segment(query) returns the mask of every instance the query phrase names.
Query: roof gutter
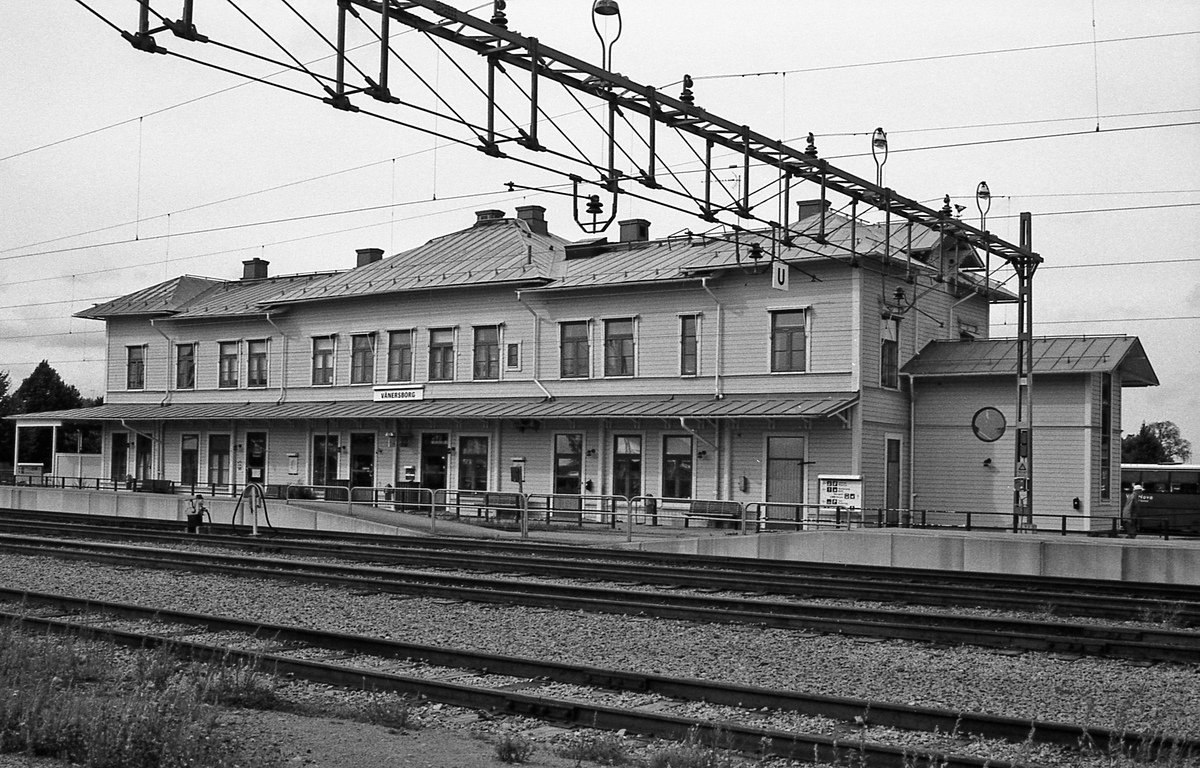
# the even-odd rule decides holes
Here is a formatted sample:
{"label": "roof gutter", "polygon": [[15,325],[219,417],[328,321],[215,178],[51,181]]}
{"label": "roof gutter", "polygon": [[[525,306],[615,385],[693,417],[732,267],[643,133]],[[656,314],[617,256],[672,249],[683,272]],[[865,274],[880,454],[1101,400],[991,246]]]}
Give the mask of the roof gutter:
{"label": "roof gutter", "polygon": [[162,336],[167,341],[166,360],[166,367],[167,373],[164,386],[165,392],[163,400],[159,404],[164,407],[170,404],[172,393],[170,382],[170,356],[173,345],[173,340],[165,334],[162,330],[158,328],[155,322],[157,318],[150,318],[149,322],[152,328]]}
{"label": "roof gutter", "polygon": [[520,290],[515,291],[517,301],[529,311],[534,319],[533,377],[534,382],[541,390],[544,394],[547,401],[552,401],[556,399],[542,383],[539,378],[540,368],[540,330],[541,320],[539,316],[530,305],[523,301]]}
{"label": "roof gutter", "polygon": [[713,448],[714,450],[718,450],[717,444],[705,438],[694,429],[687,424],[685,415],[679,417],[680,426],[695,438]]}
{"label": "roof gutter", "polygon": [[[153,435],[141,432],[128,425],[128,424],[125,418],[121,418],[120,421],[122,427],[136,435],[149,438],[153,442],[157,440]],[[161,440],[157,441],[161,443]]]}

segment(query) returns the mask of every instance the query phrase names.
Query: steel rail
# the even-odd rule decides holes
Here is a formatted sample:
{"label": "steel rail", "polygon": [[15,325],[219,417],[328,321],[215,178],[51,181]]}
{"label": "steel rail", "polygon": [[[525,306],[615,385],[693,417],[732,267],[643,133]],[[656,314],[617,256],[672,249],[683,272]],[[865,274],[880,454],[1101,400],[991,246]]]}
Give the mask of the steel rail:
{"label": "steel rail", "polygon": [[[366,655],[422,661],[428,664],[622,691],[638,691],[686,701],[700,701],[749,709],[787,710],[845,721],[917,731],[959,732],[1018,743],[1028,740],[1078,749],[1085,742],[1106,751],[1119,746],[1137,751],[1146,747],[1200,751],[1200,741],[1158,736],[1151,740],[1132,732],[925,707],[900,705],[889,702],[807,694],[795,691],[658,675],[440,647],[288,625],[250,621],[223,616],[72,597],[64,595],[0,588],[0,600],[47,606],[69,611],[96,612],[138,621],[153,620],[166,623],[205,627],[208,631],[232,631],[278,641]],[[27,613],[0,612],[9,622]]]}
{"label": "steel rail", "polygon": [[761,753],[810,761],[835,763],[850,756],[861,757],[872,765],[919,768],[1020,768],[1014,763],[942,753],[915,755],[911,749],[854,740],[841,740],[804,733],[759,728],[729,721],[706,722],[644,710],[611,707],[580,701],[535,696],[512,691],[476,687],[312,660],[301,660],[274,653],[241,650],[155,635],[61,620],[11,614],[7,617],[47,633],[74,634],[135,648],[165,647],[181,657],[211,662],[245,664],[280,675],[351,689],[412,695],[457,706],[512,714],[606,730],[623,730],[665,738],[681,739],[696,733],[726,748],[751,753]]}
{"label": "steel rail", "polygon": [[529,584],[517,581],[405,572],[379,568],[337,566],[298,561],[47,540],[27,536],[24,544],[8,536],[0,536],[0,550],[25,554],[114,563],[160,569],[167,568],[350,586],[362,590],[423,595],[488,603],[534,605],[559,610],[576,610],[716,623],[734,623],[875,637],[1186,663],[1200,663],[1200,633],[1166,630],[959,616],[892,610],[845,608],[811,604],[646,592],[565,585]]}
{"label": "steel rail", "polygon": [[[849,580],[843,574],[812,569],[802,574],[776,574],[766,583],[761,582],[762,570],[750,567],[744,559],[721,570],[681,564],[637,563],[605,564],[608,581],[636,581],[647,584],[748,592],[747,584],[754,584],[753,593],[812,598],[839,598],[941,606],[967,606],[1132,621],[1145,621],[1147,616],[1168,616],[1174,625],[1193,626],[1200,624],[1200,588],[1187,588],[1152,597],[1119,594],[1121,584],[1101,583],[1090,593],[1053,589],[1028,590],[1029,579],[1017,586],[960,584],[938,571],[936,578],[919,581],[887,571]],[[225,547],[262,552],[285,552],[292,555],[344,558],[397,566],[447,568],[458,570],[519,573],[595,579],[596,563],[583,561],[577,548],[571,551],[572,562],[558,557],[538,557],[541,553],[524,549],[521,556],[471,553],[471,558],[463,559],[460,551],[448,551],[442,548],[381,547],[238,537],[210,537]],[[112,538],[146,541],[180,541],[179,533],[110,534]],[[35,523],[23,526],[0,519],[0,530],[33,530]],[[62,527],[67,532],[91,529]]]}

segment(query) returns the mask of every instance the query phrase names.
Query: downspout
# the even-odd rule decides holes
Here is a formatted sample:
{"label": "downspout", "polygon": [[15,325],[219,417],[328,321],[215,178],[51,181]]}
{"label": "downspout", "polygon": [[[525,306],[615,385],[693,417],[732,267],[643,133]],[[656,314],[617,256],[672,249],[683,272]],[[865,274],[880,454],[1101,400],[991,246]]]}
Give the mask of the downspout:
{"label": "downspout", "polygon": [[170,402],[172,391],[170,383],[171,375],[171,353],[174,341],[155,325],[156,318],[150,318],[151,327],[162,336],[167,341],[165,392],[163,400],[160,402],[160,406],[167,406]]}
{"label": "downspout", "polygon": [[530,312],[534,319],[533,365],[532,378],[534,382],[541,390],[544,394],[547,401],[553,401],[555,398],[543,384],[540,380],[539,376],[540,372],[540,318],[531,306],[524,302],[521,296],[521,291],[515,291],[517,301]]}
{"label": "downspout", "polygon": [[265,320],[279,333],[283,341],[283,349],[280,357],[281,361],[280,394],[275,405],[281,405],[284,401],[286,397],[287,387],[288,356],[289,338],[277,324],[272,320],[270,312],[265,312]]}
{"label": "downspout", "polygon": [[687,424],[685,416],[680,416],[679,420],[681,427],[695,438],[716,450],[718,449],[718,445],[705,438]]}
{"label": "downspout", "polygon": [[915,468],[915,416],[916,412],[915,403],[916,399],[915,384],[915,377],[908,375],[910,399],[909,450],[908,475],[909,506],[910,514],[915,508],[917,495],[914,488]]}
{"label": "downspout", "polygon": [[961,299],[955,302],[949,307],[947,315],[947,333],[953,333],[953,329],[955,328],[955,310],[960,305],[975,297],[974,293],[968,293],[968,295]]}
{"label": "downspout", "polygon": [[711,297],[717,307],[717,322],[715,348],[714,393],[714,399],[719,400],[724,398],[720,380],[722,365],[723,331],[723,306],[708,285],[709,276],[700,277],[702,287]]}

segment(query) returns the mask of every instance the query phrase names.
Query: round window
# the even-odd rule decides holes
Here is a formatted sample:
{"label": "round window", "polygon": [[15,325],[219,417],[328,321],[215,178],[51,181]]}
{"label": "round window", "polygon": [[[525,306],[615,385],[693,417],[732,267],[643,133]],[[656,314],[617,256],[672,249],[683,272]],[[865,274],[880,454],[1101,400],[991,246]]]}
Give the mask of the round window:
{"label": "round window", "polygon": [[1002,437],[1006,429],[1006,419],[1001,411],[993,407],[984,407],[977,411],[972,420],[972,430],[979,439],[986,442],[994,442]]}

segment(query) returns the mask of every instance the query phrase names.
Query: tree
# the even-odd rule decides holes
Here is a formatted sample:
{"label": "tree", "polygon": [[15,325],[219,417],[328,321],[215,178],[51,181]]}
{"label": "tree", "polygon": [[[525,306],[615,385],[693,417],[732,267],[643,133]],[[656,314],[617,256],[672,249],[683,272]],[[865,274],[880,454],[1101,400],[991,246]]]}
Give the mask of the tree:
{"label": "tree", "polygon": [[[11,397],[11,413],[32,413],[79,408],[85,403],[75,387],[66,383],[57,371],[44,359],[21,384]],[[50,430],[46,429],[22,430],[19,452],[21,462],[41,461],[44,467],[50,467],[53,451]],[[8,456],[12,455],[11,441],[8,445]]]}
{"label": "tree", "polygon": [[1191,442],[1181,437],[1178,427],[1170,421],[1148,423],[1143,422],[1137,434],[1126,435],[1122,440],[1122,463],[1145,463],[1154,464],[1174,461],[1187,462],[1192,456]]}
{"label": "tree", "polygon": [[15,430],[15,424],[2,418],[13,413],[13,399],[10,393],[10,376],[8,371],[0,371],[0,465],[6,466],[12,461]]}

